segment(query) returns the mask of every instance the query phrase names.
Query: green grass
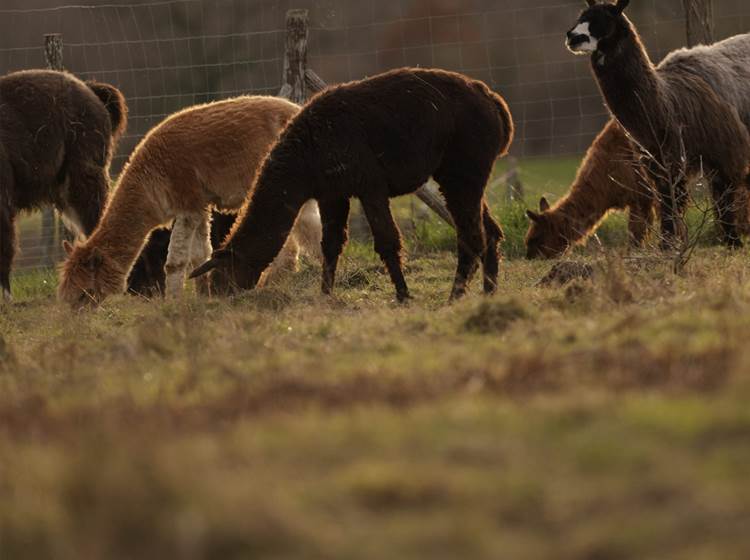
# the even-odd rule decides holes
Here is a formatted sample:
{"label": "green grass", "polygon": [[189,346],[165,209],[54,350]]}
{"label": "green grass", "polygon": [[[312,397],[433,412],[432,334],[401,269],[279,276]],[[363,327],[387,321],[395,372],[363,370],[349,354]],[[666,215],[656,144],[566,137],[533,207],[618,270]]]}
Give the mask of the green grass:
{"label": "green grass", "polygon": [[[748,253],[701,246],[679,275],[668,258],[649,251],[623,258],[624,221],[613,215],[599,233],[608,251],[576,254],[595,269],[594,279],[548,289],[537,286],[551,264],[523,261],[524,205],[507,205],[495,191],[490,198],[507,234],[498,296],[483,298],[476,280],[468,297],[454,305],[445,302],[455,264],[452,230],[433,219],[419,219],[405,237],[410,251],[405,273],[415,300],[407,306],[396,305],[392,288],[369,244],[352,242],[341,261],[335,298],[319,295],[320,267],[306,263],[297,274],[230,300],[145,301],[127,296],[112,298],[96,311],[74,313],[55,302],[55,273],[42,271],[14,275],[14,304],[0,306],[0,558],[394,559],[580,559],[741,560],[749,557],[750,370]],[[573,160],[522,162],[528,197],[564,192],[577,164]],[[397,214],[409,220],[409,202],[398,202]]]}
{"label": "green grass", "polygon": [[232,300],[148,302],[124,296],[107,301],[100,310],[76,314],[55,303],[51,276],[16,277],[16,303],[2,308],[0,319],[0,553],[3,558],[368,558],[742,559],[749,555],[750,487],[747,483],[750,379],[748,254],[701,249],[682,275],[673,275],[670,263],[653,256],[644,261],[594,260],[595,280],[566,288],[536,288],[548,264],[513,260],[503,265],[501,292],[490,300],[475,293],[453,306],[445,302],[454,263],[453,254],[436,250],[412,255],[406,273],[416,300],[406,307],[395,304],[391,286],[368,247],[352,244],[343,260],[335,298],[318,295],[319,267],[306,264],[296,276]]}

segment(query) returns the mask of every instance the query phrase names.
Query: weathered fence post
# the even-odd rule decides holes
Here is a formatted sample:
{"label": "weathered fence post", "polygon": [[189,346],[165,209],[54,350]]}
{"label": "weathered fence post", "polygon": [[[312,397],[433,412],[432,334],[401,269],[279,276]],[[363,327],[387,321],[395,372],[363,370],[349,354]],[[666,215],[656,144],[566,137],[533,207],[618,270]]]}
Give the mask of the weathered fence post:
{"label": "weathered fence post", "polygon": [[506,200],[513,202],[523,202],[525,195],[523,185],[520,178],[518,170],[518,159],[512,156],[508,156],[507,159],[508,170],[505,176],[506,180]]}
{"label": "weathered fence post", "polygon": [[[52,206],[46,206],[42,211],[41,239],[43,266],[53,266],[57,250],[56,219],[54,210]],[[48,69],[61,71],[63,68],[63,42],[61,34],[47,34],[44,38],[44,50],[46,63]]]}
{"label": "weathered fence post", "polygon": [[686,20],[687,42],[689,47],[701,44],[708,45],[712,44],[714,40],[713,35],[713,0],[683,0]]}
{"label": "weathered fence post", "polygon": [[286,49],[284,61],[284,83],[280,95],[295,103],[302,104],[307,100],[307,88],[305,79],[307,67],[308,15],[308,11],[296,9],[287,12],[286,19]]}

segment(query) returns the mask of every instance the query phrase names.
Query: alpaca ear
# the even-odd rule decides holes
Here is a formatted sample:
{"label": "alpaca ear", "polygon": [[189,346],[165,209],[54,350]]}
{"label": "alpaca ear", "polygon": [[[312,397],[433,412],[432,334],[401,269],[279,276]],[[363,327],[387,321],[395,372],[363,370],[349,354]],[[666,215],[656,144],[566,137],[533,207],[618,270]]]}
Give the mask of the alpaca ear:
{"label": "alpaca ear", "polygon": [[597,4],[597,0],[586,0],[587,5],[590,7],[592,7],[596,5]]}
{"label": "alpaca ear", "polygon": [[74,250],[74,248],[72,244],[67,240],[63,240],[62,242],[62,246],[65,252],[68,256],[71,256]]}
{"label": "alpaca ear", "polygon": [[621,13],[626,9],[630,2],[630,0],[617,0],[617,1],[615,6],[618,12]]}
{"label": "alpaca ear", "polygon": [[540,200],[539,206],[540,210],[542,213],[547,211],[550,209],[550,205],[546,198],[547,197],[542,196]]}
{"label": "alpaca ear", "polygon": [[541,216],[535,212],[531,210],[526,210],[526,214],[530,221],[534,222],[538,222],[541,221]]}
{"label": "alpaca ear", "polygon": [[189,276],[189,279],[194,279],[203,275],[215,269],[224,261],[228,259],[231,254],[231,251],[227,249],[219,249],[214,251],[210,259],[200,266],[192,271]]}

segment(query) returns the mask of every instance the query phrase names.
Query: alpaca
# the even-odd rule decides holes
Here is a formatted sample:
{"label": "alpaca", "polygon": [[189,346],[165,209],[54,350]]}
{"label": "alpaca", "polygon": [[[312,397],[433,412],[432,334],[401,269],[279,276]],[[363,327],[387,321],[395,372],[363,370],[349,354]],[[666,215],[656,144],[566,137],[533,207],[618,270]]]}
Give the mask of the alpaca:
{"label": "alpaca", "polygon": [[594,0],[587,0],[588,8],[583,11],[574,27],[567,33],[567,46],[575,54],[590,54],[592,68],[600,89],[612,114],[648,156],[649,173],[656,183],[661,205],[661,226],[665,246],[670,246],[685,233],[677,220],[687,201],[686,181],[691,177],[706,172],[722,229],[724,243],[732,247],[742,246],[736,225],[736,194],[747,177],[750,148],[750,88],[750,34],[740,35],[712,45],[678,50],[670,54],[657,66],[652,63],[633,24],[623,13],[630,0],[599,4]]}
{"label": "alpaca", "polygon": [[384,74],[330,88],[315,96],[291,122],[265,161],[253,191],[243,208],[229,238],[208,262],[191,273],[193,278],[210,271],[235,288],[252,289],[287,237],[302,205],[310,199],[318,200],[323,226],[323,293],[331,294],[338,260],[346,239],[350,197],[358,197],[372,230],[375,250],[384,262],[401,303],[410,297],[401,264],[402,240],[389,207],[389,198],[414,192],[432,176],[439,185],[457,229],[458,263],[451,298],[463,296],[479,259],[483,261],[485,293],[496,290],[498,269],[498,246],[503,231],[490,214],[483,194],[495,160],[506,153],[513,136],[513,122],[505,101],[484,84],[455,73],[437,70],[399,69]]}
{"label": "alpaca", "polygon": [[526,238],[527,258],[554,258],[560,256],[573,246],[583,241],[594,232],[611,210],[629,210],[628,230],[631,246],[640,246],[653,222],[657,199],[654,187],[646,171],[642,166],[631,142],[616,121],[611,120],[595,139],[585,156],[568,194],[551,207],[544,197],[540,202],[540,213],[527,211],[530,223]]}
{"label": "alpaca", "polygon": [[51,203],[83,234],[89,235],[97,224],[106,200],[109,184],[109,166],[116,143],[125,130],[127,119],[127,108],[122,94],[111,85],[92,82],[85,83],[69,73],[43,70],[29,70],[8,74],[0,79],[0,299],[11,300],[10,273],[15,250],[15,222],[18,212],[32,210]]}
{"label": "alpaca", "polygon": [[[127,282],[127,293],[150,298],[164,294],[166,279],[164,268],[167,258],[171,232],[171,228],[157,228],[153,232],[130,272]],[[269,268],[269,279],[277,273],[290,269],[295,270],[300,252],[306,253],[308,257],[318,261],[322,258],[320,246],[321,231],[320,216],[315,202],[311,201],[303,207],[285,249]],[[218,248],[229,233],[236,219],[236,214],[212,211],[210,238],[212,248]]]}
{"label": "alpaca", "polygon": [[182,294],[186,266],[202,262],[210,255],[209,225],[210,209],[235,210],[242,205],[263,158],[286,124],[299,110],[298,106],[283,99],[259,96],[243,96],[227,100],[191,107],[171,115],[151,130],[136,148],[120,176],[112,196],[95,231],[84,243],[74,248],[65,244],[69,256],[61,271],[59,297],[73,306],[99,303],[107,296],[125,291],[128,274],[152,230],[174,221],[166,263],[165,293],[170,297]]}

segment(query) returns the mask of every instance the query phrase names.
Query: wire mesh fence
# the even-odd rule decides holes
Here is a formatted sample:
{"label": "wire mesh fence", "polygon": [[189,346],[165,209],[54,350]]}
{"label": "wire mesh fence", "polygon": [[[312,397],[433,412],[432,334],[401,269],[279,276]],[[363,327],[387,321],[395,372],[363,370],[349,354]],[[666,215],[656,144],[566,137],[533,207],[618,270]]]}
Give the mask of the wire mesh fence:
{"label": "wire mesh fence", "polygon": [[[582,154],[608,117],[585,59],[571,56],[565,49],[562,38],[584,3],[580,0],[235,0],[148,0],[117,3],[104,1],[85,5],[61,5],[55,1],[4,0],[0,15],[0,73],[44,66],[44,34],[62,33],[65,68],[83,78],[110,82],[123,90],[130,108],[130,124],[113,163],[112,173],[115,177],[140,138],[165,116],[185,106],[245,93],[276,95],[281,87],[285,37],[284,21],[286,12],[294,7],[310,10],[309,66],[329,84],[352,80],[400,66],[438,67],[461,72],[485,81],[508,100],[518,128],[512,154],[520,159]],[[686,25],[682,0],[639,0],[629,9],[655,61],[686,42]],[[746,31],[750,25],[750,8],[744,0],[718,0],[713,8],[716,39]],[[18,268],[39,265],[45,240],[57,230],[37,218],[23,222],[20,236],[22,251],[16,262]]]}

